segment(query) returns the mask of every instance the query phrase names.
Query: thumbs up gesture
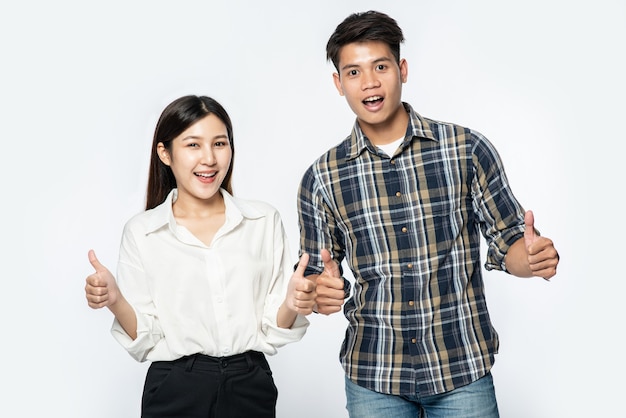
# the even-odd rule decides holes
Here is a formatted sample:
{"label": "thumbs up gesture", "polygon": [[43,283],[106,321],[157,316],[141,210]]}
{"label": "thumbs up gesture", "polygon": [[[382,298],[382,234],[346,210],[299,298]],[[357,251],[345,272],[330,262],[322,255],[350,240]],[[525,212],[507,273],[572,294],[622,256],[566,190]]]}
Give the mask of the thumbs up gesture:
{"label": "thumbs up gesture", "polygon": [[525,224],[526,228],[524,234],[524,242],[527,253],[528,264],[533,276],[543,277],[547,281],[556,274],[556,268],[560,258],[556,250],[552,241],[548,238],[537,235],[534,225],[534,213],[530,210],[525,213]]}
{"label": "thumbs up gesture", "polygon": [[345,295],[344,290],[344,279],[341,275],[338,264],[332,258],[330,252],[326,249],[321,249],[321,255],[324,265],[324,271],[316,278],[317,290],[317,297],[316,301],[319,313],[328,315],[334,313],[339,312],[344,302]]}
{"label": "thumbs up gesture", "polygon": [[95,270],[95,272],[87,277],[85,289],[87,301],[89,306],[94,309],[99,309],[103,307],[109,307],[115,304],[121,296],[118,286],[114,277],[107,268],[100,263],[96,256],[94,251],[90,250],[88,254],[89,261]]}
{"label": "thumbs up gesture", "polygon": [[285,300],[289,309],[296,312],[304,315],[308,315],[312,313],[315,304],[316,292],[316,287],[315,282],[304,277],[304,273],[306,269],[309,259],[309,254],[305,253],[300,258],[298,265],[289,282],[287,296]]}

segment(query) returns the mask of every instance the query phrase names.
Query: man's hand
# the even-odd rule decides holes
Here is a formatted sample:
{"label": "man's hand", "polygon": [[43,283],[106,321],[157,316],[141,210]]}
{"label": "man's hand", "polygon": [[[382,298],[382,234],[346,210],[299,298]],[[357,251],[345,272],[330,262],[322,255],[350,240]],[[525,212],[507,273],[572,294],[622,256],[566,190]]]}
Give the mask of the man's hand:
{"label": "man's hand", "polygon": [[324,263],[324,271],[317,278],[316,283],[317,299],[316,297],[317,312],[328,315],[340,311],[344,301],[344,280],[341,276],[339,266],[331,257],[330,252],[322,248],[321,253],[322,260]]}
{"label": "man's hand", "polygon": [[534,217],[533,212],[529,210],[525,215],[525,224],[524,243],[526,248],[529,267],[533,276],[537,276],[548,280],[553,277],[556,273],[557,266],[560,258],[558,253],[551,239],[537,235],[534,226]]}

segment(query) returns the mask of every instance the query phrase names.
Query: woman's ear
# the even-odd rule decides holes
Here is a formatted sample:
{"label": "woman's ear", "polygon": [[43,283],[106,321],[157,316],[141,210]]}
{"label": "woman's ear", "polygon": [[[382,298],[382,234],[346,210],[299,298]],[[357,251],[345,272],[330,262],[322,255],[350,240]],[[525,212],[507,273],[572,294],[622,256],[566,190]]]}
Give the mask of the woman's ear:
{"label": "woman's ear", "polygon": [[171,162],[171,158],[170,153],[162,142],[157,143],[157,153],[160,159],[165,165],[170,166]]}

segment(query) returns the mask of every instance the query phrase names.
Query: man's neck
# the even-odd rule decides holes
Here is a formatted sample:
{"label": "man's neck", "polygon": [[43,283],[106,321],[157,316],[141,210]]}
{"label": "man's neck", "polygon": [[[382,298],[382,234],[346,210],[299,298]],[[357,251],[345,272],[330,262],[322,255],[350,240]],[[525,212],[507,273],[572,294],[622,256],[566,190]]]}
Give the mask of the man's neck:
{"label": "man's neck", "polygon": [[367,138],[371,141],[373,145],[383,145],[391,143],[401,137],[405,135],[409,120],[409,116],[402,104],[392,117],[383,123],[374,125],[364,123],[360,120],[358,121],[361,129]]}

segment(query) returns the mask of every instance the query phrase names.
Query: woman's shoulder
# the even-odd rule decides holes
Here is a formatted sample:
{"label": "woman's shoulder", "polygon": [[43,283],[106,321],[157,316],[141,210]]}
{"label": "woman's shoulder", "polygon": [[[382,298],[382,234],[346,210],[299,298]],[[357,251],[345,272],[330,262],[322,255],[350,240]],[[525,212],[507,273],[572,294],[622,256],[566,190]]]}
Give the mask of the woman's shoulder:
{"label": "woman's shoulder", "polygon": [[240,209],[244,209],[255,210],[260,212],[264,214],[274,213],[278,211],[275,206],[266,201],[262,200],[245,198],[239,197],[231,197],[235,203]]}
{"label": "woman's shoulder", "polygon": [[251,219],[258,218],[273,218],[278,220],[282,219],[278,210],[273,204],[263,200],[230,196],[230,198],[233,203],[244,216]]}
{"label": "woman's shoulder", "polygon": [[168,223],[168,214],[159,205],[158,207],[137,213],[130,217],[125,224],[124,230],[128,232],[139,233],[146,233],[151,232]]}

